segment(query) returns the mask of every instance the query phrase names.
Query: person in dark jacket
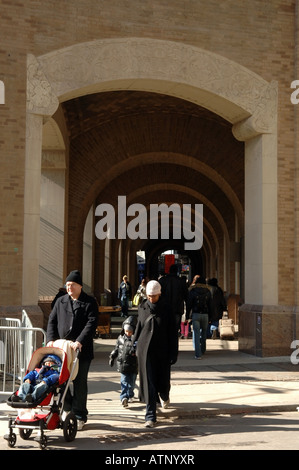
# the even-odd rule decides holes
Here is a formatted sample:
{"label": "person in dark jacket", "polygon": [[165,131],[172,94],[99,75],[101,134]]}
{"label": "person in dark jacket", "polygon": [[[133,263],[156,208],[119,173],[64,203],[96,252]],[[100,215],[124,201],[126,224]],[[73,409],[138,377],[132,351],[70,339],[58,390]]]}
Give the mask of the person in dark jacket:
{"label": "person in dark jacket", "polygon": [[218,284],[218,280],[216,278],[212,278],[208,280],[208,284],[211,291],[212,300],[211,301],[211,313],[209,321],[209,327],[208,336],[216,339],[219,326],[219,321],[222,317],[224,311],[227,311],[227,304],[224,295],[223,291]]}
{"label": "person in dark jacket", "polygon": [[65,401],[64,411],[73,411],[77,418],[78,422],[78,430],[82,429],[84,424],[87,420],[88,411],[86,407],[87,403],[87,380],[89,368],[94,355],[93,348],[93,340],[97,326],[98,312],[98,307],[95,298],[88,295],[82,290],[82,280],[80,272],[78,270],[70,272],[65,281],[67,294],[57,299],[53,309],[50,314],[47,327],[47,346],[53,346],[54,341],[58,339],[65,339],[71,341],[71,347],[75,350],[79,350],[79,366],[78,373],[74,381],[74,393],[72,399],[69,392],[67,395]]}
{"label": "person in dark jacket", "polygon": [[121,316],[123,317],[127,317],[128,315],[129,302],[132,296],[132,288],[127,276],[125,275],[124,275],[118,291],[118,298],[120,299],[122,310]]}
{"label": "person in dark jacket", "polygon": [[117,368],[121,375],[120,381],[121,385],[120,401],[123,406],[127,407],[129,402],[133,401],[138,367],[136,353],[136,349],[132,340],[132,338],[136,325],[136,319],[134,316],[130,316],[123,322],[121,334],[118,336],[114,350],[111,353],[109,357],[109,365],[112,367],[116,358]]}
{"label": "person in dark jacket", "polygon": [[51,309],[53,309],[57,299],[66,294],[67,292],[66,293],[66,289],[63,285],[63,287],[60,287],[58,291],[51,304]]}
{"label": "person in dark jacket", "polygon": [[181,318],[184,313],[184,304],[187,300],[188,294],[188,290],[185,278],[180,278],[178,275],[177,265],[171,265],[169,270],[169,274],[163,276],[158,280],[161,285],[161,297],[166,299],[176,320],[177,328],[177,332],[180,330]]}
{"label": "person in dark jacket", "polygon": [[[206,350],[206,341],[208,324],[211,313],[211,293],[205,282],[199,277],[195,280],[195,285],[189,291],[186,312],[186,321],[192,321],[193,331],[193,344],[195,352],[195,359],[201,359]],[[192,310],[192,318],[189,317]]]}
{"label": "person in dark jacket", "polygon": [[156,423],[156,405],[159,398],[163,408],[167,408],[169,404],[169,400],[171,373],[171,365],[177,361],[178,349],[176,322],[169,306],[166,301],[161,298],[161,286],[159,282],[153,280],[148,282],[146,287],[147,299],[140,304],[138,308],[138,320],[135,333],[133,339],[137,344],[137,352],[139,375],[139,400],[146,403],[145,424],[146,427],[153,427]]}

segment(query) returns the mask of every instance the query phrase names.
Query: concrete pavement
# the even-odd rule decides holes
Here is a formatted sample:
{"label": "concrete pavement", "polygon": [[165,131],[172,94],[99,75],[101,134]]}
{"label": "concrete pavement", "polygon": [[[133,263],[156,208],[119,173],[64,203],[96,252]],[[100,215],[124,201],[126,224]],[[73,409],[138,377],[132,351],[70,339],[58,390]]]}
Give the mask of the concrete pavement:
{"label": "concrete pavement", "polygon": [[[238,352],[238,340],[207,340],[207,351],[202,360],[195,360],[191,339],[180,340],[180,351],[178,361],[172,368],[172,382],[169,409],[158,408],[158,427],[174,422],[178,425],[180,419],[196,418],[226,414],[267,412],[274,411],[295,411],[299,405],[299,366],[291,363],[290,357],[261,358]],[[108,364],[108,357],[115,344],[115,339],[95,339],[95,358],[92,364],[89,376],[89,394],[88,399],[89,419],[83,431],[77,433],[85,439],[99,437],[99,430],[103,439],[124,436],[128,438],[139,430],[144,430],[144,423],[145,405],[136,399],[128,408],[123,408],[119,402],[120,374],[116,371],[116,367],[110,368]],[[0,407],[0,439],[5,434],[7,427],[8,415],[15,415],[16,411],[7,406],[2,396]],[[54,430],[54,434],[62,431]]]}
{"label": "concrete pavement", "polygon": [[[172,367],[172,384],[170,396],[170,406],[166,410],[159,408],[159,421],[168,418],[173,419],[225,413],[255,412],[260,410],[294,410],[299,404],[299,366],[291,364],[290,357],[260,358],[239,352],[237,339],[233,341],[219,340],[207,340],[207,351],[202,360],[195,360],[193,351],[192,340],[180,340],[180,350],[178,362]],[[119,401],[119,375],[114,368],[107,367],[108,355],[113,348],[115,340],[97,340],[96,349],[96,359],[92,365],[91,378],[89,385],[90,395],[90,414],[95,403],[98,402],[96,411],[116,416],[131,417],[133,413],[139,421],[144,421],[144,405],[137,401],[131,405],[129,409],[122,408]],[[101,380],[101,386],[97,380]]]}

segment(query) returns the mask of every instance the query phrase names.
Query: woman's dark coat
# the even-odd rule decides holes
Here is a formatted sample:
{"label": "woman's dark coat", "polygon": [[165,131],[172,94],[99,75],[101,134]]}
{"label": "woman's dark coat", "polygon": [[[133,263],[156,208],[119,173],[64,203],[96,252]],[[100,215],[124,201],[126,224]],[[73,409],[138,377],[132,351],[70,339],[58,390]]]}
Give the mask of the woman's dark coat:
{"label": "woman's dark coat", "polygon": [[139,369],[139,397],[142,402],[148,403],[149,396],[148,392],[147,369],[146,364],[149,359],[156,378],[156,392],[166,397],[170,389],[170,366],[176,362],[178,353],[178,332],[176,327],[175,318],[172,314],[168,304],[160,298],[156,304],[151,304],[149,300],[145,300],[138,306],[138,320],[134,336],[133,341],[137,341],[137,354]]}
{"label": "woman's dark coat", "polygon": [[218,286],[211,285],[210,287],[212,296],[211,305],[211,310],[210,321],[213,322],[218,321],[222,318],[223,314],[223,312],[227,310],[227,306],[224,295],[222,289]]}
{"label": "woman's dark coat", "polygon": [[67,294],[57,299],[53,309],[50,314],[47,329],[47,342],[59,339],[64,339],[72,341],[79,341],[82,345],[82,350],[80,354],[80,359],[93,359],[94,355],[93,350],[93,340],[97,326],[98,312],[98,308],[96,300],[82,291],[79,298],[72,306],[70,296]]}

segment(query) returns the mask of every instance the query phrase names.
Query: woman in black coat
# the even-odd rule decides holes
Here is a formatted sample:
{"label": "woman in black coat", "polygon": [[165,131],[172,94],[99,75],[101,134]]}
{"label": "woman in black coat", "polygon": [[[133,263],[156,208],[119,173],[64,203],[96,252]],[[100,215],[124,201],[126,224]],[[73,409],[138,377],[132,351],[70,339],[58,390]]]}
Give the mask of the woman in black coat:
{"label": "woman in black coat", "polygon": [[133,341],[137,341],[137,353],[139,369],[139,399],[146,403],[145,425],[152,428],[156,422],[156,404],[160,397],[161,405],[166,408],[169,403],[170,381],[170,366],[176,362],[178,353],[178,343],[177,338],[178,332],[176,326],[175,318],[171,313],[170,307],[165,301],[160,298],[161,292],[161,285],[156,281],[150,281],[146,286],[147,299],[140,304],[138,310],[138,320],[134,336]]}

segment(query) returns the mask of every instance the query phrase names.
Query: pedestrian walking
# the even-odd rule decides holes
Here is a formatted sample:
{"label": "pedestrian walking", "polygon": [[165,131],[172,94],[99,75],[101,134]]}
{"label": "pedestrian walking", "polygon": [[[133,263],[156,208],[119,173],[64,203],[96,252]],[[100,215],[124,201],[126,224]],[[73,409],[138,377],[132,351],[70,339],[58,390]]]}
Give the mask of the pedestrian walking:
{"label": "pedestrian walking", "polygon": [[161,294],[162,298],[165,298],[171,310],[176,322],[177,328],[177,337],[179,332],[181,324],[181,318],[184,312],[184,304],[187,300],[188,294],[188,290],[185,278],[181,278],[178,276],[177,265],[174,264],[170,266],[169,273],[158,280],[161,285]]}
{"label": "pedestrian walking", "polygon": [[88,374],[91,362],[94,357],[93,344],[93,340],[97,326],[98,312],[98,307],[95,298],[86,294],[82,288],[83,284],[80,272],[76,270],[70,272],[65,281],[67,293],[56,300],[55,304],[50,314],[47,327],[47,346],[53,346],[54,340],[63,339],[70,340],[72,349],[80,351],[79,356],[79,366],[77,375],[73,382],[74,386],[74,392],[72,397],[69,390],[65,398],[64,412],[73,411],[77,418],[78,422],[78,430],[81,430],[86,422],[88,413],[87,406],[87,400],[88,388],[87,384]]}
{"label": "pedestrian walking", "polygon": [[136,293],[140,295],[140,302],[147,298],[146,293],[146,288],[147,280],[144,278],[143,277]]}
{"label": "pedestrian walking", "polygon": [[122,317],[126,317],[128,316],[129,302],[131,300],[132,294],[132,288],[127,276],[128,275],[124,275],[118,291],[118,298],[120,299],[122,311],[121,315]]}
{"label": "pedestrian walking", "polygon": [[216,339],[219,331],[219,321],[222,317],[224,311],[227,311],[227,304],[224,295],[223,291],[218,284],[218,280],[216,278],[212,278],[208,280],[208,285],[210,289],[211,293],[211,312],[209,320],[208,337],[212,337],[212,339]]}
{"label": "pedestrian walking", "polygon": [[51,308],[52,310],[55,304],[57,299],[62,296],[66,294],[67,292],[65,286],[61,287],[60,287],[58,291],[51,304]]}
{"label": "pedestrian walking", "polygon": [[181,339],[188,339],[189,331],[189,323],[186,319],[186,314],[185,311],[181,319],[180,334]]}
{"label": "pedestrian walking", "polygon": [[171,365],[177,361],[178,349],[178,336],[175,319],[170,308],[165,299],[161,299],[161,284],[157,281],[153,280],[148,282],[146,287],[147,299],[139,305],[138,312],[138,320],[134,336],[133,341],[137,343],[137,353],[139,373],[139,397],[142,402],[146,403],[145,422],[145,427],[153,427],[156,423],[156,412],[157,400],[160,399],[161,407],[167,408],[170,402],[169,393],[170,393],[171,369]]}
{"label": "pedestrian walking", "polygon": [[121,404],[125,407],[127,407],[129,402],[132,402],[134,397],[134,392],[138,370],[136,351],[132,338],[136,325],[136,319],[134,316],[130,316],[122,323],[122,331],[118,337],[114,348],[109,357],[109,365],[113,367],[116,358],[117,370],[120,374],[120,379],[121,389],[120,398]]}
{"label": "pedestrian walking", "polygon": [[[189,292],[186,313],[186,318],[189,322],[192,321],[193,333],[193,344],[195,352],[195,359],[201,359],[206,350],[206,344],[207,330],[209,321],[209,317],[211,313],[211,293],[204,282],[203,282],[199,276],[195,281],[195,285]],[[191,320],[190,318],[190,314],[192,311]]]}

